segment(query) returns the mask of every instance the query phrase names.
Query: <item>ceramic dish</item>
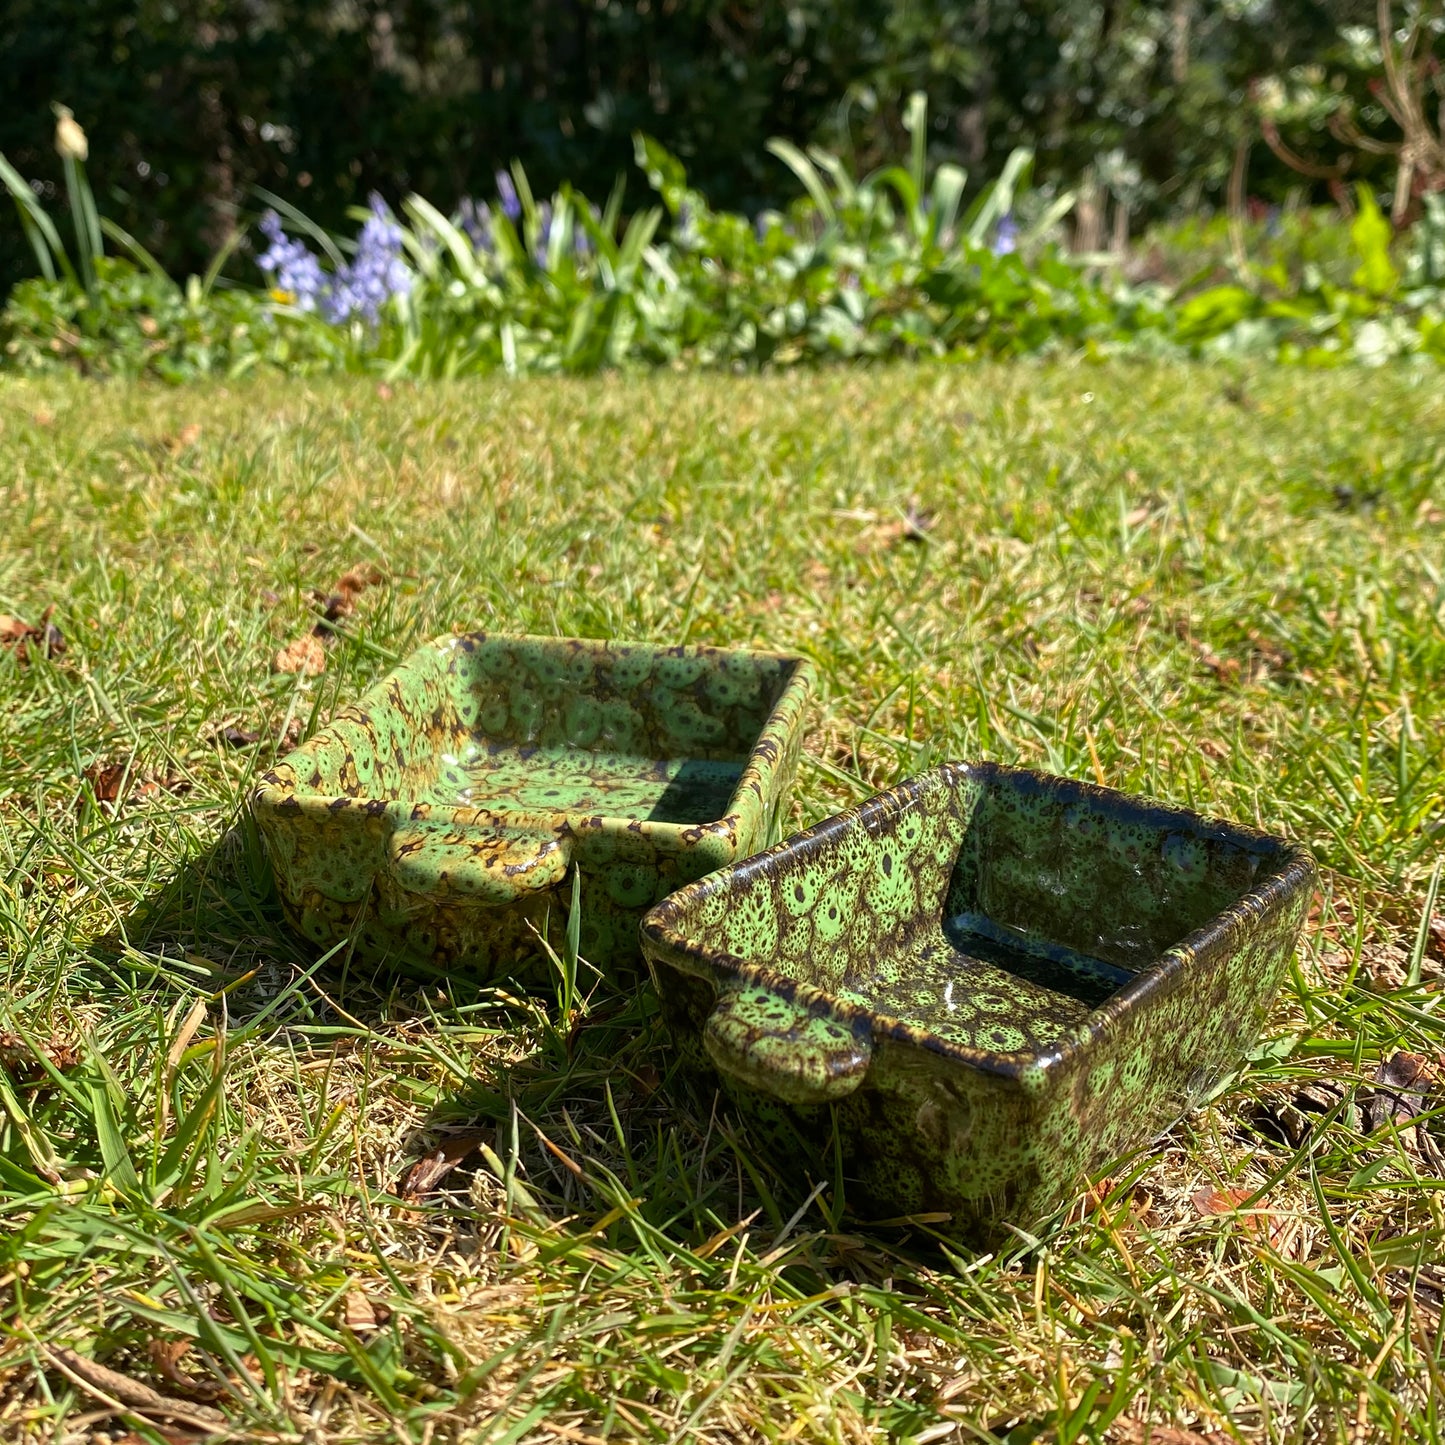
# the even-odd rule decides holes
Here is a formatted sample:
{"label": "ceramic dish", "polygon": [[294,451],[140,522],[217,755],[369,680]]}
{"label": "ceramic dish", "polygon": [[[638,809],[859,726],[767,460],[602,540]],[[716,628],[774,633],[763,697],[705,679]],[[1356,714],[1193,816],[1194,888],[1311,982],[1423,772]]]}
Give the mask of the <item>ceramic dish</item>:
{"label": "ceramic dish", "polygon": [[526,978],[540,963],[537,935],[565,920],[572,868],[581,872],[581,954],[594,966],[610,970],[638,961],[638,922],[646,910],[677,887],[771,842],[796,768],[812,668],[802,657],[705,647],[667,647],[473,633],[429,643],[262,779],[252,798],[287,916],[306,938],[321,946],[348,942],[358,957],[380,964]]}
{"label": "ceramic dish", "polygon": [[788,1170],[806,1166],[825,1179],[840,1167],[852,1206],[875,1218],[942,1212],[952,1233],[985,1237],[1004,1223],[1034,1224],[1066,1199],[1084,1173],[1150,1139],[1234,1068],[1254,1041],[1294,948],[1313,886],[1314,866],[1305,851],[1256,832],[1071,781],[989,764],[948,764],[675,893],[644,919],[642,943],[687,1074],[706,1091],[719,1086]]}

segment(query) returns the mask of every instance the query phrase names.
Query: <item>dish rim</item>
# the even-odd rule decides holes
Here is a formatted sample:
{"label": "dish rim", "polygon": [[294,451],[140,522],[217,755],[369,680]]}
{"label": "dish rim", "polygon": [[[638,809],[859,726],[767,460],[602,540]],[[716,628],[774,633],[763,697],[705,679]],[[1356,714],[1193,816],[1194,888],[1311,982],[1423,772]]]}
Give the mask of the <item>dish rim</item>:
{"label": "dish rim", "polygon": [[[459,832],[478,830],[539,837],[581,833],[643,836],[653,842],[692,846],[711,836],[735,845],[746,829],[759,823],[790,732],[789,711],[800,713],[817,675],[813,661],[803,654],[751,648],[509,633],[478,629],[435,637],[416,648],[324,726],[262,774],[252,792],[252,807],[259,812],[282,816],[313,815],[319,817],[354,811],[398,825],[421,823]],[[789,664],[791,669],[750,747],[725,813],[719,818],[687,823],[572,810],[511,811],[478,806],[446,805],[394,797],[326,793],[277,775],[283,766],[299,774],[311,757],[337,742],[333,729],[337,722],[363,723],[401,674],[432,662],[436,654],[459,650],[472,651],[489,642],[538,644],[551,648],[606,652],[621,651],[682,658],[705,656],[743,657]],[[757,794],[743,792],[750,779],[758,783]]]}
{"label": "dish rim", "polygon": [[[640,930],[645,955],[654,955],[685,973],[709,979],[718,974],[772,990],[802,1010],[827,1013],[875,1036],[914,1046],[1023,1085],[1033,1087],[1087,1053],[1132,1014],[1183,985],[1196,959],[1226,946],[1313,884],[1318,870],[1310,853],[1302,845],[1256,829],[1080,780],[987,761],[957,761],[928,770],[745,859],[739,860],[677,890],[643,917]],[[936,781],[952,787],[966,777],[980,777],[986,786],[996,779],[1017,779],[1073,794],[1078,800],[1115,807],[1121,803],[1160,822],[1185,826],[1196,835],[1227,839],[1273,857],[1278,865],[1222,910],[1160,954],[1044,1049],[990,1050],[957,1043],[881,1009],[855,1003],[767,966],[690,940],[671,920],[701,905],[712,892],[786,870],[789,861],[809,855],[852,827],[866,827],[875,815],[921,804],[925,787]]]}

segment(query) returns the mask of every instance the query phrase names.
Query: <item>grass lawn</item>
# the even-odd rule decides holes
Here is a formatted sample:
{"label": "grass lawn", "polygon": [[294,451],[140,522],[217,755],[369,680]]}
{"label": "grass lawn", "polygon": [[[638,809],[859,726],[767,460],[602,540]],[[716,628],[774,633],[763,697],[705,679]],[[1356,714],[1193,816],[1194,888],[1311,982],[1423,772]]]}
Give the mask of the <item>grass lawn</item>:
{"label": "grass lawn", "polygon": [[[1413,1440],[1436,1438],[1444,1393],[1445,1178],[1430,1134],[1371,1094],[1377,1068],[1401,1049],[1440,1067],[1443,930],[1421,927],[1445,833],[1445,396],[1433,374],[1020,365],[859,370],[758,379],[677,377],[413,387],[269,381],[193,390],[0,380],[0,613],[59,627],[67,647],[0,646],[0,1439],[185,1439],[226,1417],[240,1440],[544,1440]],[[921,1231],[865,1230],[826,1193],[795,1215],[730,1122],[673,1105],[651,1000],[595,992],[576,1018],[498,990],[399,982],[324,963],[287,935],[239,805],[255,773],[424,638],[459,627],[802,648],[822,675],[793,812],[800,826],[946,757],[1021,761],[1294,834],[1316,850],[1324,880],[1300,955],[1249,1068],[1209,1105],[1102,1180],[1041,1236],[989,1256],[943,1252]],[[358,562],[381,568],[314,676],[272,672],[273,657],[315,622],[315,600]],[[425,1197],[398,1197],[410,1165],[447,1141],[473,1150]]]}

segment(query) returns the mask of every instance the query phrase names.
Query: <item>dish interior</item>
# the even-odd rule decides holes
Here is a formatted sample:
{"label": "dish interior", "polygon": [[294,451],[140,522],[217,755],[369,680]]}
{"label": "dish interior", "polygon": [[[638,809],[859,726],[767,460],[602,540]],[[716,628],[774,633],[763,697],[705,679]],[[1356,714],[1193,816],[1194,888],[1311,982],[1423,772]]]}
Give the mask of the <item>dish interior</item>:
{"label": "dish interior", "polygon": [[695,917],[678,919],[684,937],[768,968],[958,1045],[990,1052],[1044,1052],[1175,945],[1217,916],[1283,863],[1271,840],[1067,782],[1004,770],[960,768],[910,797],[879,799],[750,868],[703,886],[711,893],[737,890],[731,899],[700,903]]}
{"label": "dish interior", "polygon": [[746,765],[746,756],[734,759],[660,758],[566,746],[525,746],[475,737],[465,740],[460,754],[444,754],[435,781],[424,790],[421,801],[447,806],[484,807],[501,812],[602,814],[674,823],[704,822],[724,816]]}
{"label": "dish interior", "polygon": [[762,731],[798,664],[772,655],[703,648],[678,649],[477,635],[430,648],[413,658],[356,708],[346,710],[308,748],[314,771],[296,770],[303,789],[320,793],[485,809],[499,813],[604,815],[679,824],[704,823],[724,818]]}

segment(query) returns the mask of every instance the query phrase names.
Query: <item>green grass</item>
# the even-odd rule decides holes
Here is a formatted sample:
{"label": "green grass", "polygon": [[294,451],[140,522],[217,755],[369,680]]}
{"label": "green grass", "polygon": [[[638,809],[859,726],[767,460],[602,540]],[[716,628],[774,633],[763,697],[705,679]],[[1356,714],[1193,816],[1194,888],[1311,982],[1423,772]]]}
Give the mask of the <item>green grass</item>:
{"label": "green grass", "polygon": [[[1441,1058],[1439,943],[1420,922],[1445,833],[1445,394],[1425,375],[1023,365],[844,371],[762,379],[665,377],[413,388],[279,381],[201,390],[0,381],[0,614],[52,618],[69,642],[62,657],[0,651],[0,1433],[15,1441],[176,1437],[89,1360],[173,1398],[191,1392],[245,1440],[1115,1440],[1229,1438],[1291,1441],[1437,1438],[1440,1424],[1445,1183],[1418,1133],[1362,1130],[1353,1103],[1395,1049]],[[1325,871],[1303,948],[1252,1064],[1227,1091],[1100,1183],[1043,1233],[988,1257],[945,1253],[921,1233],[864,1229],[826,1190],[796,1212],[727,1118],[674,1106],[651,1001],[593,992],[574,1017],[498,992],[373,978],[317,958],[286,934],[239,802],[289,726],[313,727],[423,638],[460,626],[803,648],[822,676],[794,812],[801,825],[946,757],[1017,760],[1287,832],[1312,845]],[[272,656],[313,622],[311,595],[358,561],[383,567],[316,679],[272,674]],[[1292,1148],[1250,1122],[1322,1074],[1346,1090]],[[408,1165],[464,1124],[486,1145],[423,1201],[396,1197]],[[1196,1194],[1241,1189],[1269,1214],[1201,1213]],[[93,764],[127,765],[119,803],[97,801]],[[935,515],[923,542],[899,535],[911,505]],[[262,734],[250,748],[214,741],[227,726]]]}

